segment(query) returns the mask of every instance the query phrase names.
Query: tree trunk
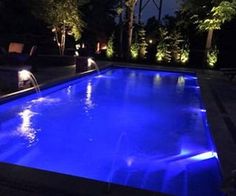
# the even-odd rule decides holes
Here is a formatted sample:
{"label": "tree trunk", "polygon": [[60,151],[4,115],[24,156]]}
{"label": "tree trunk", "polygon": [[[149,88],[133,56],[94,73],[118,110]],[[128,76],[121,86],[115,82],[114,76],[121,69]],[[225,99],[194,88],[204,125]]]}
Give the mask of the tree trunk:
{"label": "tree trunk", "polygon": [[61,44],[59,40],[58,31],[56,27],[52,28],[56,30],[54,31],[55,35],[55,40],[59,50],[59,54],[61,55]]}
{"label": "tree trunk", "polygon": [[65,45],[66,34],[66,30],[65,23],[63,23],[62,31],[61,40],[61,46],[60,44],[61,48],[61,55],[64,55]]}
{"label": "tree trunk", "polygon": [[133,25],[134,11],[135,5],[137,1],[138,0],[127,0],[126,3],[126,9],[127,25],[127,33],[126,50],[126,59],[129,60],[131,55],[130,52],[130,50],[132,42]]}
{"label": "tree trunk", "polygon": [[119,57],[122,58],[123,58],[123,18],[122,13],[120,13],[119,20],[120,30],[119,45]]}
{"label": "tree trunk", "polygon": [[212,45],[213,31],[215,30],[211,29],[208,31],[208,32],[206,44],[206,50],[207,50],[211,49]]}
{"label": "tree trunk", "polygon": [[206,43],[204,54],[203,61],[203,66],[205,65],[207,68],[207,58],[208,58],[207,56],[208,52],[212,47],[212,42],[213,34],[214,30],[213,29],[209,29],[208,31]]}

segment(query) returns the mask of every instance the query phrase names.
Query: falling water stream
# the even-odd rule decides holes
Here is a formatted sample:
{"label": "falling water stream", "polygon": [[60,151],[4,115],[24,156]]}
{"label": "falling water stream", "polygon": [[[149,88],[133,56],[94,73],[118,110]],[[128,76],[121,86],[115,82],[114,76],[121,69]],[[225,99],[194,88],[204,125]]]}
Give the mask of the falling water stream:
{"label": "falling water stream", "polygon": [[26,70],[22,70],[18,72],[19,80],[19,82],[23,82],[29,80],[32,84],[35,90],[38,94],[40,94],[40,90],[39,85],[36,78],[35,77],[30,71]]}
{"label": "falling water stream", "polygon": [[87,62],[88,60],[88,67],[91,67],[93,64],[95,68],[96,69],[98,74],[100,75],[100,71],[98,66],[96,62],[91,58],[88,58]]}

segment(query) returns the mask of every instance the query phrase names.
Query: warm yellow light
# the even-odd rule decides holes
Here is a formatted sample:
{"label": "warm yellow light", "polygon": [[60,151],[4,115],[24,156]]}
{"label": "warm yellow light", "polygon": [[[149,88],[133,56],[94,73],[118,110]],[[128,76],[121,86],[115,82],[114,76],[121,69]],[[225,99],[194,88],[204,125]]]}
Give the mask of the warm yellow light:
{"label": "warm yellow light", "polygon": [[153,42],[152,38],[151,40],[150,38],[149,43],[152,44]]}
{"label": "warm yellow light", "polygon": [[54,28],[56,27],[52,28],[52,32],[56,32],[56,28]]}
{"label": "warm yellow light", "polygon": [[96,51],[97,54],[101,53],[100,52],[100,42],[97,42]]}
{"label": "warm yellow light", "polygon": [[207,62],[209,67],[213,68],[217,62],[218,60],[218,50],[216,49],[211,49],[213,50],[209,50],[207,53]]}
{"label": "warm yellow light", "polygon": [[130,52],[131,54],[132,59],[137,59],[138,57],[138,53],[139,47],[137,43],[133,43],[131,46]]}
{"label": "warm yellow light", "polygon": [[165,56],[165,52],[161,50],[159,50],[156,55],[156,58],[158,62],[162,62],[164,60]]}
{"label": "warm yellow light", "polygon": [[101,47],[102,50],[106,50],[107,49],[107,45],[105,45]]}

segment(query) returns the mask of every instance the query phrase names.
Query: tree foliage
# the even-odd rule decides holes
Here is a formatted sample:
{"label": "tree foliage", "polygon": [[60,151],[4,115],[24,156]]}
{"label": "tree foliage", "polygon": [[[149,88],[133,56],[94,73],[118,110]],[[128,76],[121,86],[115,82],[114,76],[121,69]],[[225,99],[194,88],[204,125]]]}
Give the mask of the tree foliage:
{"label": "tree foliage", "polygon": [[106,55],[108,58],[112,58],[114,54],[114,34],[112,34],[108,41],[106,53]]}
{"label": "tree foliage", "polygon": [[141,26],[138,32],[138,38],[139,52],[138,51],[139,55],[139,58],[144,59],[147,52],[147,45],[148,45],[146,41],[146,32],[144,28],[142,27]]}
{"label": "tree foliage", "polygon": [[214,6],[211,10],[210,14],[204,19],[203,20],[199,20],[198,23],[199,23],[198,28],[203,31],[210,30],[210,29],[217,30],[221,29],[222,24],[226,22],[231,20],[236,14],[236,5],[235,1],[231,2],[227,1],[222,1],[218,6]]}
{"label": "tree foliage", "polygon": [[169,49],[170,45],[169,41],[170,43],[170,37],[167,30],[164,28],[160,28],[159,30],[160,32],[160,36],[159,41],[157,47],[157,49],[156,58],[158,62],[170,62],[171,60],[171,51]]}
{"label": "tree foliage", "polygon": [[169,36],[170,37],[169,42],[170,49],[169,49],[171,53],[172,60],[179,63],[180,62],[181,54],[183,46],[182,46],[184,41],[182,36],[181,33],[175,30],[176,31],[171,32]]}
{"label": "tree foliage", "polygon": [[76,40],[80,38],[82,29],[84,27],[84,23],[81,19],[80,13],[78,9],[78,0],[31,0],[34,7],[33,13],[38,17],[43,20],[49,25],[53,28],[56,28],[61,29],[62,25],[66,25],[71,33],[75,38]]}
{"label": "tree foliage", "polygon": [[75,40],[77,40],[81,37],[81,33],[83,26],[84,28],[84,23],[81,19],[80,13],[78,9],[78,0],[29,0],[31,3],[33,8],[32,13],[33,11],[34,15],[47,23],[55,34],[55,41],[56,41],[59,48],[59,51],[62,56],[64,54],[66,35],[68,34],[74,36]]}

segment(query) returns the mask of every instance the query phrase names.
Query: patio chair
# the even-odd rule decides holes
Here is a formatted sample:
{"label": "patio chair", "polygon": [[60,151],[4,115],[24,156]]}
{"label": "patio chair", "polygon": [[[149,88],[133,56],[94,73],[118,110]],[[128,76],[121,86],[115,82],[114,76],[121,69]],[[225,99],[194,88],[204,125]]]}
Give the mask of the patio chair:
{"label": "patio chair", "polygon": [[23,52],[24,44],[22,43],[11,42],[9,45],[8,53],[10,54],[13,53],[21,54]]}
{"label": "patio chair", "polygon": [[24,50],[25,45],[22,43],[11,42],[9,45],[8,52],[4,52],[6,53],[3,58],[4,60],[4,64],[9,65],[18,66],[25,65],[31,63],[32,59],[32,57],[34,57],[36,53],[37,46],[35,45],[32,46],[29,52],[25,53]]}

